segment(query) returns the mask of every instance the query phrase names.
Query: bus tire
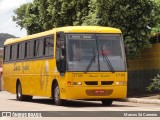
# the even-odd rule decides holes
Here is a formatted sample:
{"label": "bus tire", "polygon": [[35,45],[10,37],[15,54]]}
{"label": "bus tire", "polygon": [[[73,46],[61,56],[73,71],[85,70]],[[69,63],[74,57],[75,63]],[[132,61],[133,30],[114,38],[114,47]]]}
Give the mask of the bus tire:
{"label": "bus tire", "polygon": [[27,101],[31,101],[33,97],[33,96],[28,95],[24,95],[24,100]]}
{"label": "bus tire", "polygon": [[55,105],[60,106],[62,106],[64,104],[64,100],[60,98],[60,91],[59,87],[57,83],[56,82],[53,88],[53,98]]}
{"label": "bus tire", "polygon": [[101,100],[101,101],[104,107],[105,106],[111,106],[113,102],[113,100],[109,99],[105,99]]}
{"label": "bus tire", "polygon": [[18,102],[19,101],[28,101],[32,100],[32,97],[34,96],[27,95],[23,95],[22,92],[22,87],[20,82],[18,82],[17,87],[16,94]]}

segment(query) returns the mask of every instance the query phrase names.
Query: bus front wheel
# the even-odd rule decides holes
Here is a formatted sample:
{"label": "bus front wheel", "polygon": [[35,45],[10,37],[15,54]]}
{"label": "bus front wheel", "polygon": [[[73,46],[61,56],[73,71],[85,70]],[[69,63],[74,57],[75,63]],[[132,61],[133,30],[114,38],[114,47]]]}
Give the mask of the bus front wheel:
{"label": "bus front wheel", "polygon": [[113,102],[113,100],[107,99],[103,99],[105,100],[101,100],[101,101],[104,107],[105,106],[111,106]]}
{"label": "bus front wheel", "polygon": [[53,91],[53,98],[55,105],[59,106],[63,105],[64,101],[64,100],[60,98],[60,90],[58,85],[57,82],[54,86]]}
{"label": "bus front wheel", "polygon": [[16,92],[17,100],[22,101],[28,101],[32,100],[32,96],[27,95],[23,95],[22,92],[22,88],[21,83],[18,83]]}

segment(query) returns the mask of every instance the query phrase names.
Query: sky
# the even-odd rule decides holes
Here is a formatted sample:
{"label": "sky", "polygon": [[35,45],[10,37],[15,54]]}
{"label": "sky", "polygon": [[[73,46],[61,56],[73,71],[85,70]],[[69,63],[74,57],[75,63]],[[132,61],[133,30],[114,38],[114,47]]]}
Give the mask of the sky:
{"label": "sky", "polygon": [[26,36],[27,34],[26,30],[25,29],[21,29],[16,23],[12,21],[12,16],[14,15],[13,11],[21,5],[28,2],[32,2],[34,0],[0,0],[0,33],[7,33],[15,36],[18,37]]}

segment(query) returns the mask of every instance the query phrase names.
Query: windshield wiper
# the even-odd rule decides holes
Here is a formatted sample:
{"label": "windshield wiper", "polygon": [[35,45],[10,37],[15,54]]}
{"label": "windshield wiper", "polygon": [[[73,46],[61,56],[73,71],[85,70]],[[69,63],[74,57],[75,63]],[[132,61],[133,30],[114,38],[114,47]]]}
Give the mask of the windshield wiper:
{"label": "windshield wiper", "polygon": [[94,50],[94,47],[93,49],[93,56],[85,70],[85,72],[86,74],[89,70],[92,64],[96,57]]}
{"label": "windshield wiper", "polygon": [[[108,57],[105,53],[102,52],[102,55],[106,62],[109,66],[112,72],[114,73],[115,71],[112,64],[111,63]],[[103,51],[103,49],[100,50]]]}
{"label": "windshield wiper", "polygon": [[114,73],[115,71],[107,55],[102,54],[102,55],[105,59],[105,60],[108,64],[112,72]]}

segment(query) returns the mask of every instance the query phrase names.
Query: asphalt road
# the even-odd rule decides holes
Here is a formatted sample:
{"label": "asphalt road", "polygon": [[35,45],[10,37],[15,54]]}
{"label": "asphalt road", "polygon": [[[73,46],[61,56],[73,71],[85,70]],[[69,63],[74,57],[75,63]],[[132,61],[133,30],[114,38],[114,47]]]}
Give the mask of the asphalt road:
{"label": "asphalt road", "polygon": [[[64,105],[66,106],[55,106],[53,103],[52,99],[41,97],[33,97],[33,100],[29,102],[21,102],[16,100],[16,95],[4,91],[0,91],[0,111],[87,111],[98,111],[96,112],[103,111],[125,111],[131,112],[131,113],[135,111],[140,111],[144,112],[145,111],[159,111],[160,113],[160,105],[154,104],[146,104],[138,103],[124,102],[114,101],[112,106],[106,107],[101,104],[101,102],[97,101],[72,101],[66,101],[68,102]],[[124,118],[125,117],[119,117],[115,116],[115,118],[111,117],[111,119],[116,119],[118,118],[119,120],[123,119],[125,120],[129,117],[129,120],[133,120],[131,119],[138,120],[143,120],[141,119],[149,120],[152,118],[150,117],[131,117],[129,116]],[[0,120],[8,120],[12,118],[7,118],[1,117]],[[154,120],[159,119],[159,117],[154,117]],[[73,117],[69,119],[68,117],[66,118],[70,120],[74,119],[75,120]],[[77,117],[76,120],[80,119],[82,117]],[[95,117],[91,120],[97,119]],[[69,114],[64,112],[63,114]],[[33,118],[34,120],[37,118]],[[58,119],[60,119],[59,116]],[[64,118],[63,116],[62,120]],[[99,118],[102,119],[102,118],[103,117]],[[21,118],[16,118],[19,119]],[[116,112],[115,113],[116,116]],[[70,114],[72,114],[71,112]],[[95,114],[94,116],[96,116]],[[25,119],[27,119],[26,117]],[[93,113],[92,114],[93,116]]]}

